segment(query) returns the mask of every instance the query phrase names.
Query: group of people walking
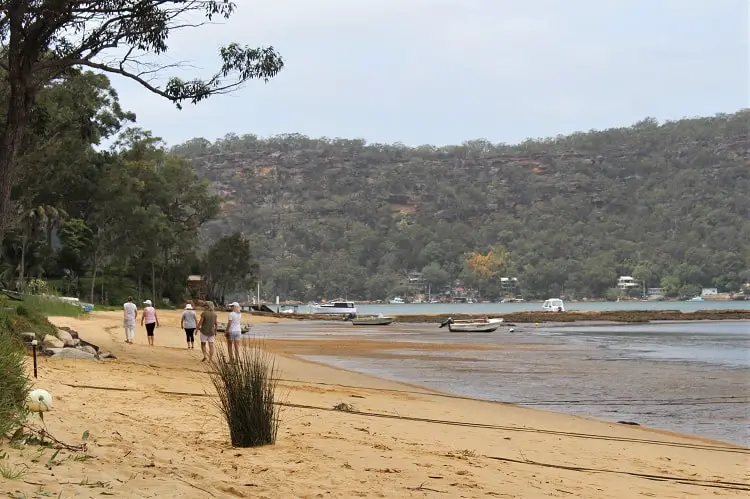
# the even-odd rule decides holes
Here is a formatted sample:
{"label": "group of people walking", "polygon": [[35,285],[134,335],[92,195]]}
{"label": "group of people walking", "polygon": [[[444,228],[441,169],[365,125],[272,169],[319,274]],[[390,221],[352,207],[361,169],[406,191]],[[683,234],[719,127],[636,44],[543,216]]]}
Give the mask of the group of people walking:
{"label": "group of people walking", "polygon": [[[200,334],[201,349],[203,354],[202,362],[212,361],[215,352],[214,343],[217,334],[218,318],[213,302],[206,302],[204,309],[198,317],[191,303],[186,304],[180,320],[180,328],[184,330],[188,349],[194,349],[195,335],[196,331]],[[239,345],[242,333],[241,320],[241,309],[239,303],[233,301],[226,326],[226,338],[230,363],[239,356]],[[149,345],[154,346],[154,330],[160,325],[157,312],[150,300],[145,300],[140,322],[141,326],[145,326]],[[123,306],[126,343],[132,344],[135,334],[136,323],[138,316],[138,309],[131,296]]]}

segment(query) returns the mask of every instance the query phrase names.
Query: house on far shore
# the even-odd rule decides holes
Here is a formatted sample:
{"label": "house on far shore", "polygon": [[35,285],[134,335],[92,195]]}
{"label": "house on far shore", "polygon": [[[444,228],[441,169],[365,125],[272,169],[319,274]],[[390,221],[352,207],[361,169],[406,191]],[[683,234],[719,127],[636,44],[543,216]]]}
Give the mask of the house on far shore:
{"label": "house on far shore", "polygon": [[719,294],[717,288],[702,288],[701,295],[703,297],[710,297],[715,296]]}
{"label": "house on far shore", "polygon": [[647,293],[648,297],[663,297],[665,292],[663,288],[648,288]]}
{"label": "house on far shore", "polygon": [[639,283],[631,276],[619,276],[617,283],[617,289],[628,290],[634,288],[639,287]]}

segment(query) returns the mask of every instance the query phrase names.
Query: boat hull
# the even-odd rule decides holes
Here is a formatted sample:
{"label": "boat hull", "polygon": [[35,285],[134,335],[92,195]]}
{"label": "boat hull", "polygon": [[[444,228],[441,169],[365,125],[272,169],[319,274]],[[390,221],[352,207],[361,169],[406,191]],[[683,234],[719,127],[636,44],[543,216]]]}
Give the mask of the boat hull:
{"label": "boat hull", "polygon": [[499,324],[484,324],[480,325],[470,324],[457,324],[449,324],[448,327],[450,332],[461,332],[490,333],[495,331],[499,328]]}
{"label": "boat hull", "polygon": [[356,307],[330,307],[318,305],[310,305],[310,314],[331,315],[356,314],[357,310]]}
{"label": "boat hull", "polygon": [[352,320],[352,325],[369,326],[383,326],[392,324],[395,320],[392,318],[378,318],[376,319],[356,319]]}

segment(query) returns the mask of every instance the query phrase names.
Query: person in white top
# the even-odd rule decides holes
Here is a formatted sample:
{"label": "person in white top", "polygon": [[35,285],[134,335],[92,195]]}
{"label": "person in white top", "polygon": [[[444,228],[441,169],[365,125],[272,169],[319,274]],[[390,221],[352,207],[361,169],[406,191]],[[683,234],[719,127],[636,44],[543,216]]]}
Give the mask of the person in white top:
{"label": "person in white top", "polygon": [[230,305],[233,311],[229,314],[226,332],[227,346],[228,344],[229,361],[232,362],[235,358],[239,359],[239,345],[241,337],[241,311],[239,303],[234,302]]}
{"label": "person in white top", "polygon": [[137,306],[133,302],[132,296],[129,296],[126,303],[123,304],[124,314],[124,325],[126,337],[126,343],[132,344],[134,339],[134,334],[138,312],[137,311]]}

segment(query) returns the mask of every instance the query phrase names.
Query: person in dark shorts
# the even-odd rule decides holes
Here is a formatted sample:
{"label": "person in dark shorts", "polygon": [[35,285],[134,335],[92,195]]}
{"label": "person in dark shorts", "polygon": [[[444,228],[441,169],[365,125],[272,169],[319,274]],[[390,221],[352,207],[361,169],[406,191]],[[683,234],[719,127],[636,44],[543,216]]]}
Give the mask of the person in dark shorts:
{"label": "person in dark shorts", "polygon": [[197,318],[192,305],[188,303],[185,307],[185,309],[181,317],[181,328],[186,332],[187,348],[190,349],[194,349],[194,334],[197,327]]}
{"label": "person in dark shorts", "polygon": [[144,302],[145,307],[141,318],[141,326],[145,325],[147,333],[148,342],[150,346],[154,346],[154,329],[159,326],[158,316],[155,309],[150,299]]}

